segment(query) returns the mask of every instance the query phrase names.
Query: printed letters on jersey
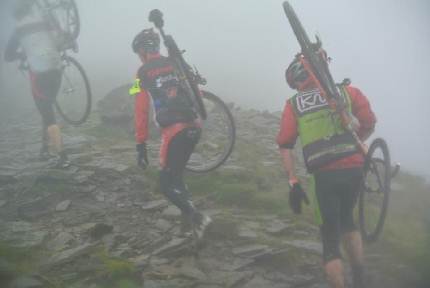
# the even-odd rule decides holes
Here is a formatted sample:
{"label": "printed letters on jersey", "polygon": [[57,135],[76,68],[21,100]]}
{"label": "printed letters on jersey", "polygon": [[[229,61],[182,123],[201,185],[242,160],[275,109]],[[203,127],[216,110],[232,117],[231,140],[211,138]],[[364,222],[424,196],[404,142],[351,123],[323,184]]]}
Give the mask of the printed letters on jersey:
{"label": "printed letters on jersey", "polygon": [[302,93],[299,93],[296,98],[296,103],[297,111],[301,117],[302,116],[308,113],[315,112],[328,106],[328,104],[326,100],[320,93],[318,89],[314,89],[314,90],[307,91]]}

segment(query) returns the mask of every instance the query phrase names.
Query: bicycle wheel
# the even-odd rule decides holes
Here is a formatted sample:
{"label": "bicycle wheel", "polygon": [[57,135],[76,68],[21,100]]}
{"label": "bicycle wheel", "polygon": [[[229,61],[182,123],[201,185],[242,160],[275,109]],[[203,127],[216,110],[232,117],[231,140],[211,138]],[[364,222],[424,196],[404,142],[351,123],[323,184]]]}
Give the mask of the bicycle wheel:
{"label": "bicycle wheel", "polygon": [[359,224],[363,239],[368,242],[372,242],[378,239],[383,227],[386,216],[388,206],[390,190],[391,190],[390,186],[392,175],[389,151],[386,143],[382,138],[377,138],[371,143],[365,160],[364,171],[364,177],[363,186],[359,198]]}
{"label": "bicycle wheel", "polygon": [[197,173],[203,173],[211,171],[217,168],[225,162],[230,155],[234,147],[236,131],[234,120],[230,111],[224,102],[218,97],[212,93],[206,91],[202,91],[202,99],[207,110],[208,116],[206,120],[202,122],[202,136],[193,153],[191,156],[186,168],[189,171]]}
{"label": "bicycle wheel", "polygon": [[89,81],[82,66],[74,58],[67,56],[63,56],[63,66],[61,87],[57,96],[56,103],[56,107],[57,111],[66,122],[72,125],[79,125],[85,122],[89,115],[91,110],[92,98]]}
{"label": "bicycle wheel", "polygon": [[54,21],[54,26],[59,29],[61,34],[65,35],[66,39],[70,41],[71,39],[72,41],[76,40],[80,32],[80,19],[78,10],[76,4],[74,0],[43,0],[43,3],[48,15],[52,18],[51,21]]}

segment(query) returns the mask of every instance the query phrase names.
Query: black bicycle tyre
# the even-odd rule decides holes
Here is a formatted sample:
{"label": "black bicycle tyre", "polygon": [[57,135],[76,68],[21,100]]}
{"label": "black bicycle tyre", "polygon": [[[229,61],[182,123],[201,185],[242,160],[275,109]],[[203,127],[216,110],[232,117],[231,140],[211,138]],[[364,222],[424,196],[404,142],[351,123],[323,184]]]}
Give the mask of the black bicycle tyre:
{"label": "black bicycle tyre", "polygon": [[312,68],[313,72],[320,83],[323,89],[327,94],[328,97],[336,97],[339,102],[342,97],[339,97],[334,80],[328,68],[326,61],[321,59],[322,58],[315,53],[315,45],[310,40],[303,26],[294,10],[287,0],[283,4],[284,11],[302,50],[302,53],[304,57],[309,63]]}
{"label": "black bicycle tyre", "polygon": [[[54,24],[57,28],[61,30],[62,33],[66,33],[69,37],[68,41],[75,41],[78,37],[80,33],[80,18],[78,9],[76,4],[74,0],[57,0],[58,4],[58,6],[63,6],[67,5],[66,7],[62,8],[71,14],[74,14],[76,23],[75,23],[72,31],[69,31],[70,26],[69,23],[65,23],[68,27],[67,26],[67,31],[64,31],[63,27],[59,24],[59,20],[55,14],[51,10],[49,13],[55,23]],[[49,4],[50,4],[48,0],[44,0],[44,5],[49,8]],[[67,2],[69,3],[64,3]]]}
{"label": "black bicycle tyre", "polygon": [[[236,129],[235,122],[233,116],[231,112],[227,106],[219,97],[212,93],[207,91],[202,90],[202,97],[207,100],[217,104],[220,108],[221,107],[228,121],[229,127],[229,134],[228,136],[229,142],[224,151],[218,159],[209,165],[206,165],[194,167],[188,163],[186,167],[187,171],[195,173],[206,173],[214,170],[221,166],[229,157],[233,151],[236,139]],[[210,119],[210,114],[208,116]]]}
{"label": "black bicycle tyre", "polygon": [[[90,114],[91,110],[92,102],[92,94],[90,84],[87,76],[83,68],[79,62],[72,57],[68,56],[63,56],[63,60],[71,65],[73,65],[76,67],[80,74],[84,83],[86,93],[86,103],[85,110],[80,119],[76,120],[69,118],[57,101],[55,102],[56,110],[60,115],[68,124],[76,126],[81,124],[85,122]],[[62,76],[64,78],[64,72]]]}
{"label": "black bicycle tyre", "polygon": [[77,39],[80,33],[80,18],[79,11],[77,7],[76,2],[73,0],[69,0],[70,2],[71,8],[72,6],[71,10],[75,12],[74,13],[76,17],[76,22],[78,22],[74,25],[76,25],[75,29],[71,34],[72,39],[75,40]]}
{"label": "black bicycle tyre", "polygon": [[[383,229],[388,208],[389,201],[389,197],[391,189],[390,185],[392,176],[390,155],[389,153],[388,146],[383,138],[376,138],[371,144],[367,153],[364,166],[364,177],[366,177],[373,160],[382,164],[383,164],[384,170],[384,179],[382,180],[383,190],[383,198],[382,205],[374,230],[370,232],[366,225],[365,204],[365,193],[367,193],[363,182],[363,186],[360,192],[359,199],[359,224],[361,233],[364,240],[369,243],[376,241],[379,237]],[[374,158],[373,153],[378,149],[380,149],[382,153],[383,159],[379,158]]]}

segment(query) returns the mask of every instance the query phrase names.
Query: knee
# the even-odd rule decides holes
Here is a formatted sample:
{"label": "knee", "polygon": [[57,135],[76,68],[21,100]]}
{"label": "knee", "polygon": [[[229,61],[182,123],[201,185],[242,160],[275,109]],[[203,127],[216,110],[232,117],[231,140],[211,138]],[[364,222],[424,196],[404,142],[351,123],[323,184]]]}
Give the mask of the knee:
{"label": "knee", "polygon": [[342,218],[341,216],[340,225],[341,232],[342,234],[349,233],[356,231],[357,229],[356,225],[355,225],[352,213],[351,211],[350,215],[344,215]]}

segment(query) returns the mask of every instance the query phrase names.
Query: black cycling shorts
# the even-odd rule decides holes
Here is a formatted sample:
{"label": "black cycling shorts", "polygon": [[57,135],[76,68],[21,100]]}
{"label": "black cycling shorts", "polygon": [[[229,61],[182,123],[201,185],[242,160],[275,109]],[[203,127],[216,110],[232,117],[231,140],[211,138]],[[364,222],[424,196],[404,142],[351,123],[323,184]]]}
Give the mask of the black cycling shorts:
{"label": "black cycling shorts", "polygon": [[356,230],[353,217],[353,210],[356,204],[363,178],[363,173],[362,168],[352,168],[348,169],[327,171],[319,171],[314,173],[315,179],[315,190],[318,201],[320,213],[322,219],[321,232],[323,247],[323,257],[325,262],[341,257],[340,248],[340,244],[342,235]]}
{"label": "black cycling shorts", "polygon": [[33,94],[36,90],[38,95],[34,95],[35,103],[42,117],[44,127],[48,127],[52,125],[56,124],[55,114],[54,107],[56,97],[61,86],[61,80],[62,76],[61,71],[55,70],[46,72],[34,74],[33,87]]}

